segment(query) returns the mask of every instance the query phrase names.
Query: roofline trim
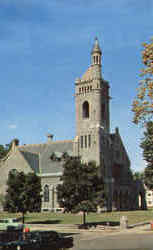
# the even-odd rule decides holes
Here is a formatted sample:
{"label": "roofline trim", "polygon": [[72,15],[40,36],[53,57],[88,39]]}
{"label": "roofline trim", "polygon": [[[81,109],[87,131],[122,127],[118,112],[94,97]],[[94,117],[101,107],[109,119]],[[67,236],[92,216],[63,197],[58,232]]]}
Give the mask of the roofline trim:
{"label": "roofline trim", "polygon": [[51,141],[50,143],[46,142],[48,143],[34,144],[29,144],[21,145],[17,146],[17,148],[22,149],[23,148],[24,149],[25,148],[37,146],[44,146],[52,144],[61,143],[72,142],[75,140],[73,139],[71,140],[63,140]]}

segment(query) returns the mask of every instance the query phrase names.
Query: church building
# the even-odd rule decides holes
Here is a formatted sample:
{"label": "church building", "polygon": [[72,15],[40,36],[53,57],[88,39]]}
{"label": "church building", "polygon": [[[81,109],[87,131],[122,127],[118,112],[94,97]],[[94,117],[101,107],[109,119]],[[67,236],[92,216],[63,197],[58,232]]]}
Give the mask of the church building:
{"label": "church building", "polygon": [[[13,169],[27,173],[30,172],[34,172],[41,177],[42,190],[43,194],[42,207],[42,211],[55,211],[59,209],[57,198],[56,188],[60,181],[63,171],[63,164],[66,156],[75,157],[80,156],[83,162],[95,161],[100,168],[100,174],[104,177],[106,193],[107,193],[107,208],[110,212],[113,208],[117,210],[145,209],[145,192],[142,184],[138,181],[134,181],[130,169],[130,161],[118,129],[117,127],[114,133],[111,132],[110,127],[110,113],[109,106],[110,100],[109,89],[110,89],[108,81],[104,80],[102,73],[102,52],[99,45],[98,39],[96,37],[91,53],[91,64],[82,77],[75,80],[75,98],[76,120],[76,134],[73,140],[55,141],[54,142],[52,134],[48,134],[46,143],[38,144],[19,145],[19,141],[14,139],[11,150],[5,158],[0,163],[1,176],[0,177],[0,193],[4,196],[7,188],[6,183],[9,171]],[[141,198],[141,202],[139,202],[139,198]]]}

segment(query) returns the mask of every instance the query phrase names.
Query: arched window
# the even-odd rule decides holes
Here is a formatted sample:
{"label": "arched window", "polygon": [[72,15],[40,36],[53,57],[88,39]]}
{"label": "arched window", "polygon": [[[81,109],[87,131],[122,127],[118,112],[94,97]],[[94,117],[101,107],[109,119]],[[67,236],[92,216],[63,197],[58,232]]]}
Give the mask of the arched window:
{"label": "arched window", "polygon": [[49,187],[50,186],[46,185],[44,187],[44,196],[43,194],[44,198],[44,202],[49,202]]}
{"label": "arched window", "polygon": [[86,100],[83,104],[82,108],[83,107],[83,109],[82,109],[83,111],[83,118],[89,118],[89,104]]}

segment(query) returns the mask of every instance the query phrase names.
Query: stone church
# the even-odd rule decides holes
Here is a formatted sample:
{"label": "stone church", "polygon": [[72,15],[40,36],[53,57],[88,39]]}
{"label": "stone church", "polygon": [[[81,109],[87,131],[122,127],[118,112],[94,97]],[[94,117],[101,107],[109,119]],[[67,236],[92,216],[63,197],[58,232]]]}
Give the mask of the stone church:
{"label": "stone church", "polygon": [[49,210],[54,211],[58,210],[58,206],[56,190],[57,185],[60,183],[60,177],[62,176],[64,159],[67,155],[71,157],[80,156],[83,162],[94,161],[100,166],[100,174],[104,176],[105,184],[105,190],[107,194],[107,202],[106,206],[109,211],[113,209],[120,210],[139,209],[137,208],[145,209],[145,194],[143,186],[141,182],[133,180],[130,168],[130,161],[118,129],[117,127],[114,133],[110,133],[110,115],[109,106],[110,100],[109,89],[109,85],[108,81],[104,80],[102,74],[102,52],[96,37],[91,53],[91,64],[90,66],[81,78],[77,78],[75,82],[75,97],[76,119],[76,135],[74,139],[67,141],[53,141],[53,134],[49,134],[46,143],[40,144],[19,145],[19,141],[16,139],[13,140],[12,148],[6,157],[0,163],[0,168],[1,172],[0,179],[0,191],[1,195],[4,195],[6,191],[6,181],[10,170],[15,169],[19,171],[24,171],[25,173],[34,172],[41,177],[43,198],[42,203],[42,210],[45,211]]}

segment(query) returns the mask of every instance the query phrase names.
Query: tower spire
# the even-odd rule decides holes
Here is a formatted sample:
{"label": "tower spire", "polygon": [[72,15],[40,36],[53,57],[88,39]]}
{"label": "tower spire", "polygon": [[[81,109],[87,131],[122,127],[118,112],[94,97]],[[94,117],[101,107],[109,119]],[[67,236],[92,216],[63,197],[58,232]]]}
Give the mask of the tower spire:
{"label": "tower spire", "polygon": [[101,54],[102,54],[99,44],[98,39],[96,36],[95,39],[92,51],[91,52],[91,57],[92,65],[101,65]]}
{"label": "tower spire", "polygon": [[95,40],[93,48],[91,53],[93,54],[93,53],[97,52],[101,54],[101,50],[99,44],[98,39],[99,38],[95,37]]}

